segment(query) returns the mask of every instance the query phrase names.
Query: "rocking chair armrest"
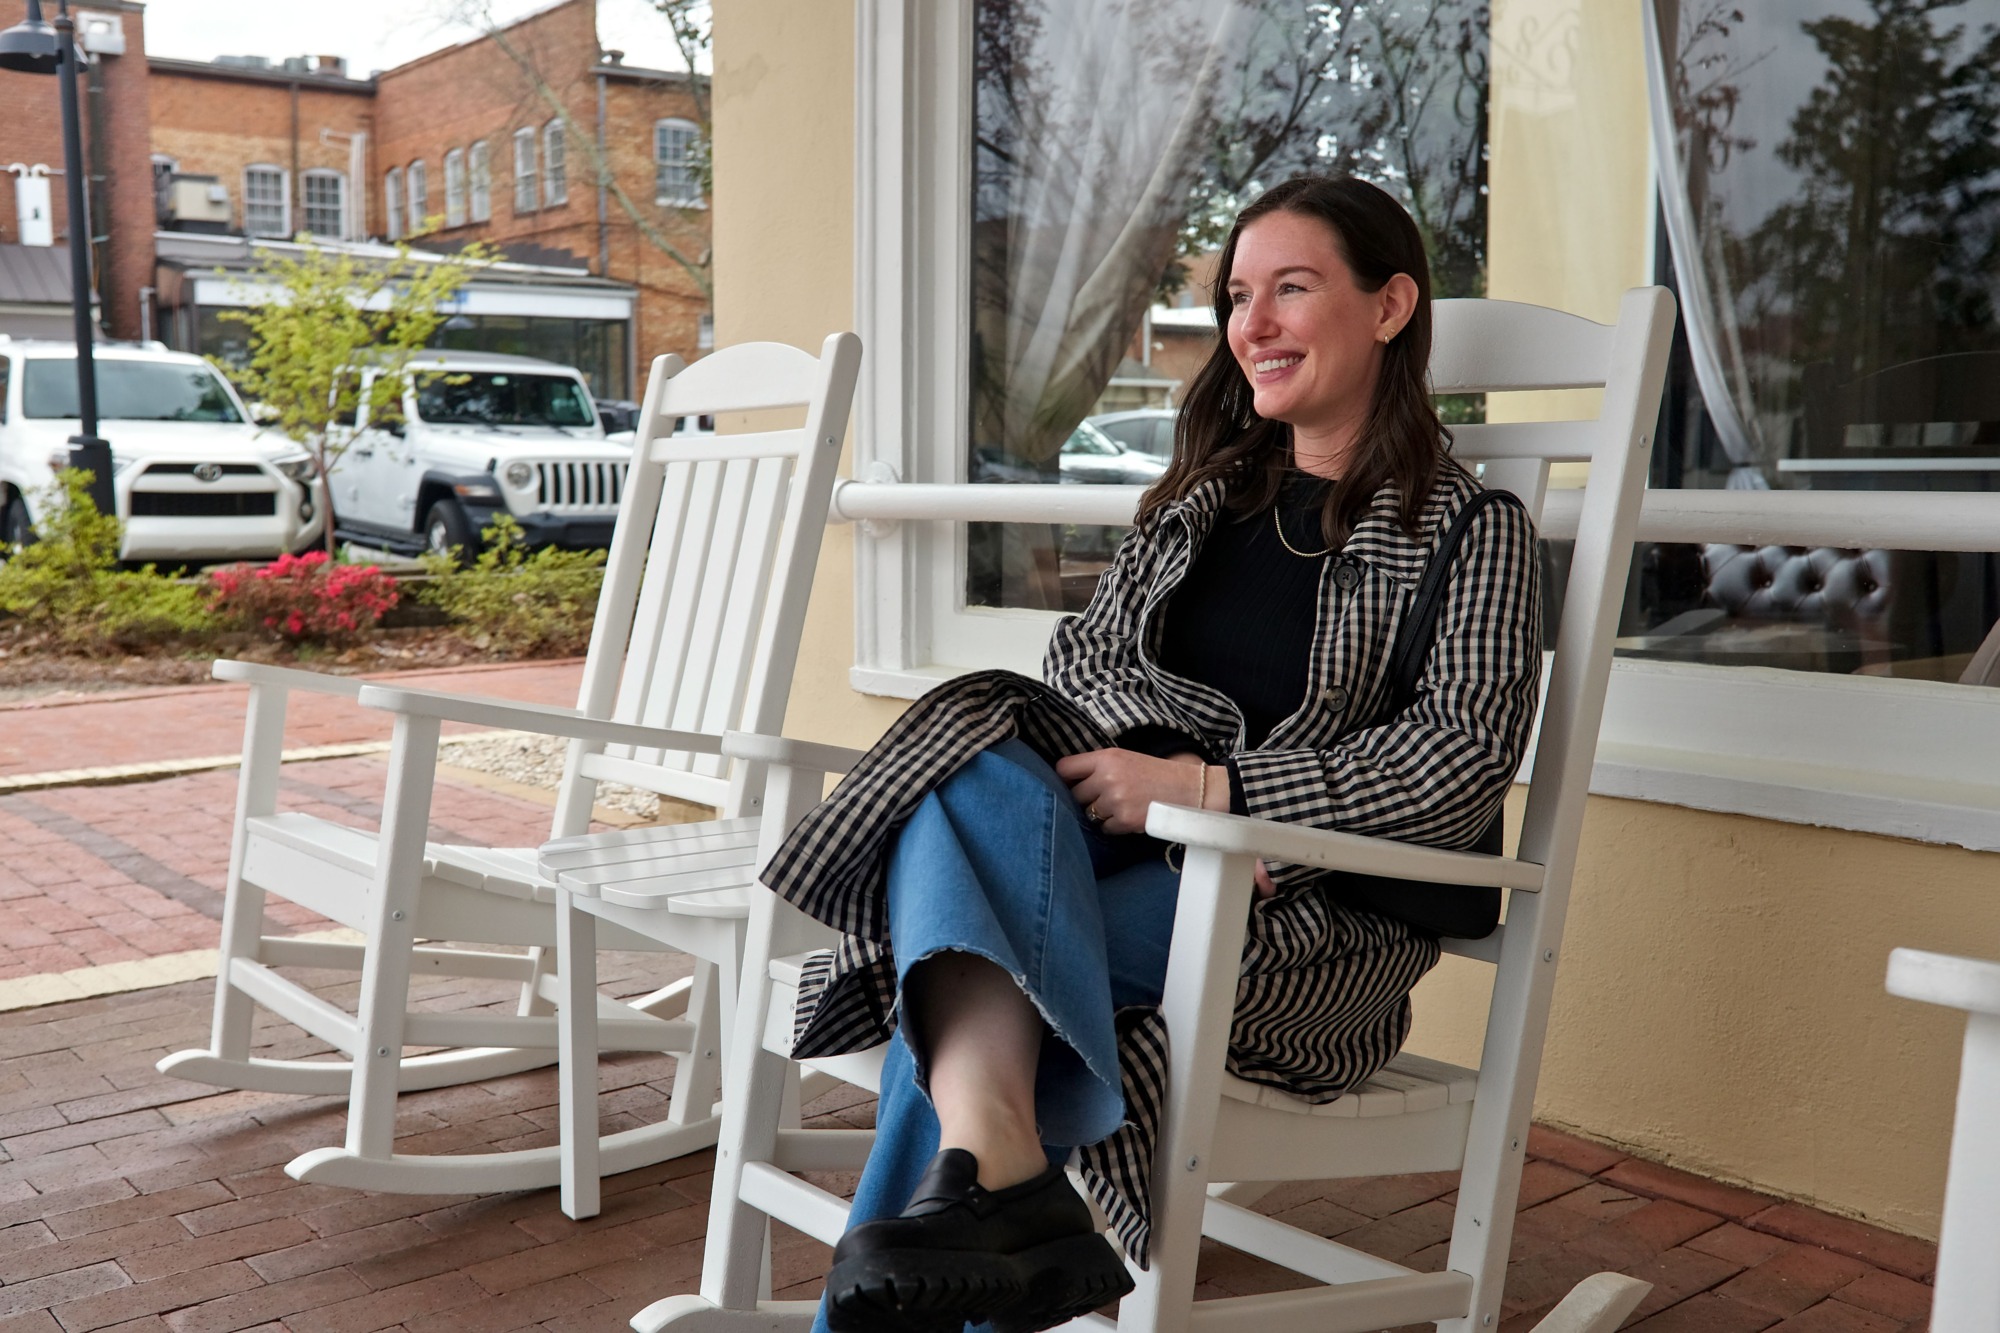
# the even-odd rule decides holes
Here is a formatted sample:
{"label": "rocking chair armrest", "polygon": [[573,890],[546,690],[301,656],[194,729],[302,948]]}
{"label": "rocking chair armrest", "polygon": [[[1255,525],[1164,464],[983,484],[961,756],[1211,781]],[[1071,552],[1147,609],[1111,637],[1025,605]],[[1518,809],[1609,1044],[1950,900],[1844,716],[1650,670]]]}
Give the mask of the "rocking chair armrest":
{"label": "rocking chair armrest", "polygon": [[847,774],[866,754],[862,750],[768,734],[730,731],[724,734],[720,751],[731,758],[821,773]]}
{"label": "rocking chair armrest", "polygon": [[1891,995],[1973,1013],[2000,1016],[2000,962],[1956,956],[1900,947],[1891,951],[1885,987]]}
{"label": "rocking chair armrest", "polygon": [[720,737],[705,733],[687,732],[590,717],[574,709],[481,696],[372,684],[363,686],[357,698],[362,706],[390,712],[492,728],[673,751],[714,754],[720,753]]}
{"label": "rocking chair armrest", "polygon": [[1372,837],[1156,803],[1149,807],[1146,832],[1165,841],[1328,869],[1416,881],[1533,891],[1543,888],[1544,867],[1512,857],[1446,850]]}
{"label": "rocking chair armrest", "polygon": [[233,659],[217,659],[212,663],[211,674],[216,680],[342,696],[352,699],[358,696],[367,681],[358,677],[346,677]]}

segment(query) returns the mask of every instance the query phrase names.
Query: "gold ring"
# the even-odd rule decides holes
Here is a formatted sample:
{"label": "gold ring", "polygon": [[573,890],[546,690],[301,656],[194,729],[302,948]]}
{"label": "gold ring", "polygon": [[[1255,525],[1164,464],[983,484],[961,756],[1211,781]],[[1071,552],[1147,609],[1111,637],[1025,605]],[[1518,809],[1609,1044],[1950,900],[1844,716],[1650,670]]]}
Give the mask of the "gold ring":
{"label": "gold ring", "polygon": [[1104,817],[1096,811],[1094,801],[1086,807],[1086,816],[1093,824],[1100,824],[1104,822]]}

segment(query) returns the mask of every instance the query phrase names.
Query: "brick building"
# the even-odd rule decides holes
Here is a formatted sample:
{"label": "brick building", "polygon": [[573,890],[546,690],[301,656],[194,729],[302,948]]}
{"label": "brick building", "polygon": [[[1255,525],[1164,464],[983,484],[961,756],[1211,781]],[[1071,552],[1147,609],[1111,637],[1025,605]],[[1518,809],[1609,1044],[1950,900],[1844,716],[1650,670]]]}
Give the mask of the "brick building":
{"label": "brick building", "polygon": [[[100,321],[112,336],[135,337],[142,328],[140,294],[152,281],[153,186],[149,155],[149,82],[144,54],[143,5],[125,0],[100,0],[78,14],[79,39],[92,56],[79,91],[84,137],[84,166],[89,182],[93,270],[99,277]],[[0,70],[0,202],[0,246],[19,246],[23,240],[19,207],[29,171],[45,166],[54,246],[64,275],[73,238],[67,213],[59,107],[60,88],[56,78]],[[9,297],[46,295],[40,292],[10,292],[0,285],[0,308],[46,306],[48,310],[9,309],[17,329],[67,336],[68,302],[16,301]],[[0,29],[25,20],[25,0],[0,0]],[[7,268],[46,269],[50,264],[7,264]],[[14,258],[49,259],[52,253]]]}
{"label": "brick building", "polygon": [[[309,231],[317,243],[359,246],[410,237],[420,248],[453,252],[475,238],[499,248],[509,263],[474,280],[440,338],[451,345],[544,356],[583,367],[602,397],[633,397],[638,366],[665,351],[693,358],[708,344],[708,216],[695,162],[705,78],[630,67],[599,46],[594,0],[562,0],[507,27],[361,80],[326,55],[274,61],[240,56],[197,62],[145,57],[141,5],[122,0],[93,9],[122,23],[122,52],[98,55],[90,71],[90,168],[104,203],[99,283],[112,336],[155,334],[179,346],[227,354],[231,334],[216,312],[257,296],[253,285],[217,280],[216,269],[243,273],[255,264],[255,248]],[[61,166],[54,80],[0,73],[0,167],[16,159]],[[24,0],[0,0],[0,22],[18,21]]]}

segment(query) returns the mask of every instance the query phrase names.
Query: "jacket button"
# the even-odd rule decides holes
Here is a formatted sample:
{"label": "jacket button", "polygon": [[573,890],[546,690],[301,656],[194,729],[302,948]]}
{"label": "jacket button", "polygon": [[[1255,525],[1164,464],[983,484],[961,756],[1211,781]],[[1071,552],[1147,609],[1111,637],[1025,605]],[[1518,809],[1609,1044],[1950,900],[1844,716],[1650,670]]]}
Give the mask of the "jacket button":
{"label": "jacket button", "polygon": [[1350,592],[1357,588],[1361,575],[1352,563],[1342,562],[1336,566],[1333,575],[1336,586],[1343,591]]}
{"label": "jacket button", "polygon": [[1321,697],[1324,703],[1331,709],[1337,711],[1345,709],[1349,701],[1349,693],[1347,689],[1336,685],[1324,690]]}

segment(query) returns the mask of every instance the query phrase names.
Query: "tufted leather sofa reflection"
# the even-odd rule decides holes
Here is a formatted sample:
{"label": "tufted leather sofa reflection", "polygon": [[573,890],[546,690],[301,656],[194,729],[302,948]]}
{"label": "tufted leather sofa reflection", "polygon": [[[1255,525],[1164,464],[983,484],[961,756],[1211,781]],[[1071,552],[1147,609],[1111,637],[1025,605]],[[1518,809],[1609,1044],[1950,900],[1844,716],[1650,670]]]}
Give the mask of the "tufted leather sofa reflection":
{"label": "tufted leather sofa reflection", "polygon": [[1871,640],[1883,637],[1894,600],[1890,551],[1710,544],[1701,548],[1705,603],[1736,617],[1758,620],[1818,623],[1854,630]]}

